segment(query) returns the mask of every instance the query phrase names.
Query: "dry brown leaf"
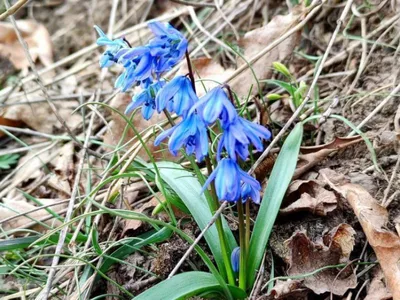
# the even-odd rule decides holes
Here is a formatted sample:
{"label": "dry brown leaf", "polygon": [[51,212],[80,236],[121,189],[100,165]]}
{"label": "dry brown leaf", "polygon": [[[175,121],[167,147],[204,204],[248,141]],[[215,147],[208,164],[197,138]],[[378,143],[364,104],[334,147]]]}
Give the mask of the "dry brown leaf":
{"label": "dry brown leaf", "polygon": [[[354,211],[367,237],[367,240],[374,250],[394,299],[400,299],[400,237],[396,234],[388,230],[386,226],[388,222],[388,211],[383,207],[362,187],[358,185],[349,183],[346,180],[338,181],[339,176],[331,170],[326,169],[319,171],[323,176],[331,187],[338,191],[343,197],[347,199]],[[333,182],[332,177],[336,178],[336,182]]]}
{"label": "dry brown leaf", "polygon": [[[252,85],[252,95],[258,93],[257,84],[257,79],[263,79],[271,77],[272,73],[272,63],[276,61],[283,61],[292,54],[300,39],[301,31],[299,31],[292,35],[285,40],[252,65],[252,70],[249,69],[238,76],[232,81],[231,86],[238,95],[242,97],[247,96]],[[289,14],[283,16],[279,15],[275,16],[268,24],[260,28],[247,32],[240,43],[244,51],[243,55],[247,60],[260,52],[271,43],[279,38],[295,24],[296,24],[302,13],[302,8],[299,6]],[[239,57],[237,60],[239,66],[246,64],[246,61]],[[253,72],[255,73],[256,78],[254,77]]]}
{"label": "dry brown leaf", "polygon": [[355,137],[346,138],[336,137],[332,142],[319,146],[315,146],[301,147],[300,151],[304,154],[299,155],[299,160],[293,177],[294,179],[298,178],[303,174],[312,168],[327,157],[334,152],[345,148],[359,142],[363,140],[361,136],[353,136]]}
{"label": "dry brown leaf", "polygon": [[[104,143],[112,145],[117,145],[119,142],[125,129],[128,124],[118,113],[112,112],[112,120],[109,129],[104,137]],[[140,111],[137,111],[133,120],[133,124],[138,132],[141,132],[153,126],[166,120],[165,114],[160,114],[154,113],[153,117],[148,121],[143,118]],[[110,105],[118,110],[123,114],[127,106],[131,101],[131,96],[127,94],[119,94],[112,100]],[[147,142],[147,146],[155,158],[163,158],[174,159],[168,151],[160,151],[162,148],[154,146],[154,136]],[[123,144],[129,141],[136,136],[134,132],[131,128],[128,128],[127,132],[123,140]],[[147,161],[148,156],[145,150],[141,149],[138,155]],[[130,143],[128,147],[132,146],[134,144]],[[137,138],[133,141],[136,142]]]}
{"label": "dry brown leaf", "polygon": [[387,288],[385,283],[384,280],[384,276],[382,270],[378,267],[375,273],[367,292],[367,294],[364,300],[387,300],[392,299],[392,295],[391,294]]}
{"label": "dry brown leaf", "polygon": [[266,299],[293,299],[304,300],[308,299],[307,295],[309,290],[304,287],[301,280],[292,280],[280,281],[278,280],[275,285]]}
{"label": "dry brown leaf", "polygon": [[[33,103],[28,105],[15,105],[8,107],[2,112],[0,110],[0,114],[5,118],[23,122],[31,128],[44,133],[64,132],[65,130],[47,103]],[[75,128],[82,122],[82,117],[79,113],[71,114],[76,107],[76,103],[72,101],[64,101],[55,103],[56,108],[58,113],[61,117],[71,129]],[[26,96],[27,101],[36,97],[41,94],[35,93]]]}
{"label": "dry brown leaf", "polygon": [[54,172],[47,182],[51,187],[59,191],[66,195],[70,196],[72,189],[73,182],[74,178],[74,167],[75,169],[74,158],[75,148],[73,143],[69,142],[62,147],[59,152],[57,157],[51,162],[54,167]]}
{"label": "dry brown leaf", "polygon": [[[196,91],[199,96],[203,95],[209,90],[215,87],[220,83],[224,82],[234,71],[234,69],[226,69],[218,62],[212,59],[205,57],[201,57],[190,61],[191,62],[194,70],[196,83]],[[179,71],[180,74],[184,75],[188,73],[188,69],[187,64],[183,64],[183,65]]]}
{"label": "dry brown leaf", "polygon": [[[16,22],[21,33],[29,48],[30,55],[35,62],[38,58],[44,66],[48,66],[53,63],[53,48],[50,35],[44,25],[40,24],[33,20],[20,20]],[[8,58],[14,65],[18,69],[25,69],[29,66],[29,62],[26,56],[23,48],[19,42],[12,24],[4,22],[0,22],[0,55]]]}
{"label": "dry brown leaf", "polygon": [[[0,207],[0,221],[24,212],[31,211],[37,207],[25,201],[19,201],[4,199],[3,201],[5,207]],[[27,216],[21,216],[4,223],[2,226],[5,231],[18,228],[26,225],[34,221],[50,215],[46,210],[43,209],[27,214]],[[53,219],[43,222],[50,226],[57,226],[61,225],[61,222]],[[52,211],[58,212],[65,207],[65,204],[60,204],[51,207]],[[35,230],[42,231],[47,230],[41,225],[34,225],[33,227]],[[46,204],[50,204],[48,201]]]}
{"label": "dry brown leaf", "polygon": [[283,205],[286,206],[280,210],[280,214],[288,214],[303,211],[307,211],[320,216],[326,216],[330,212],[336,209],[337,205],[337,199],[335,194],[331,191],[326,190],[321,184],[321,183],[315,180],[294,180],[288,189],[287,196]]}
{"label": "dry brown leaf", "polygon": [[[354,239],[355,231],[349,224],[341,224],[323,237],[323,243],[315,243],[310,240],[304,232],[297,232],[287,242],[290,252],[290,267],[288,271],[289,276],[303,274],[312,272],[322,267],[347,262],[351,251],[354,245]],[[319,272],[315,275],[304,278],[304,285],[312,290],[317,294],[321,294],[327,292],[331,292],[337,295],[343,295],[348,289],[357,287],[357,278],[352,268],[348,267],[341,270],[333,269],[329,269]]]}
{"label": "dry brown leaf", "polygon": [[[147,202],[144,204],[139,208],[134,210],[134,212],[138,213],[142,213],[146,210],[156,207],[160,202],[158,201],[162,201],[165,199],[164,198],[161,193],[157,193],[157,195],[152,198]],[[127,231],[134,231],[141,227],[144,221],[132,219],[126,219],[125,221],[123,230],[122,235],[126,235]]]}

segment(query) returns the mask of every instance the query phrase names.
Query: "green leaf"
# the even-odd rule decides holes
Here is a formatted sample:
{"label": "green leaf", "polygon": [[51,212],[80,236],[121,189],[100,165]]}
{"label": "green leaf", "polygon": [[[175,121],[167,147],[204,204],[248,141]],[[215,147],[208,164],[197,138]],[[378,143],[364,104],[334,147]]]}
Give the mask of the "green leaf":
{"label": "green leaf", "polygon": [[106,273],[112,264],[113,264],[118,260],[122,260],[126,258],[126,257],[139,249],[144,246],[155,243],[159,243],[168,239],[172,234],[172,230],[165,227],[160,230],[156,232],[152,231],[150,233],[146,233],[138,237],[138,239],[128,241],[126,244],[124,244],[112,253],[105,258],[103,263],[99,269],[102,273]]}
{"label": "green leaf", "polygon": [[252,235],[250,242],[248,258],[248,281],[247,285],[250,289],[254,283],[257,271],[260,266],[269,238],[274,223],[281,205],[282,200],[290,183],[294,173],[296,166],[303,133],[303,126],[300,122],[292,131],[287,138],[282,148],[276,161],[270,176],[255,223]]}
{"label": "green leaf", "polygon": [[11,165],[13,165],[17,163],[19,156],[18,154],[8,154],[0,156],[0,169],[10,169],[11,167]]}
{"label": "green leaf", "polygon": [[[210,294],[217,294],[219,295],[218,299],[223,299],[223,292],[216,278],[212,274],[204,272],[194,271],[180,274],[172,277],[171,279],[165,280],[156,285],[134,298],[134,300],[162,300],[166,299],[170,300],[187,299],[192,296],[201,294],[204,297]],[[246,297],[246,293],[242,290],[236,287],[228,286],[235,299],[242,299]]]}
{"label": "green leaf", "polygon": [[[178,164],[171,162],[158,162],[159,173],[162,178],[176,193],[181,199],[188,209],[201,230],[203,230],[211,219],[212,217],[207,201],[204,195],[201,191],[202,188],[198,180],[188,171]],[[208,244],[220,271],[224,275],[225,268],[221,251],[218,234],[215,224],[213,224],[207,231],[205,234],[205,238]],[[229,254],[237,245],[236,241],[229,227],[224,219],[223,220],[224,230],[227,238]],[[148,168],[153,168],[153,165],[147,164]]]}
{"label": "green leaf", "polygon": [[295,94],[296,87],[289,83],[279,80],[265,80],[262,82],[265,82],[269,84],[272,84],[284,89],[285,90],[293,97],[294,97],[294,92]]}

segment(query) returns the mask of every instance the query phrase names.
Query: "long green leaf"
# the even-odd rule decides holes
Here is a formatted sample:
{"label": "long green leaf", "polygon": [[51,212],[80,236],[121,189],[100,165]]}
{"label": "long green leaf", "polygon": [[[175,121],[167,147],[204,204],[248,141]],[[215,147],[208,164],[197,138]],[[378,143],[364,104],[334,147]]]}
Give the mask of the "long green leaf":
{"label": "long green leaf", "polygon": [[260,266],[265,249],[274,223],[281,205],[282,200],[290,183],[296,167],[300,147],[302,139],[303,130],[303,126],[300,122],[292,131],[287,138],[276,161],[268,182],[257,217],[250,242],[248,258],[248,281],[247,286],[251,288],[254,283],[257,270]]}
{"label": "long green leaf", "polygon": [[[158,162],[159,173],[162,178],[175,192],[178,195],[189,210],[201,230],[203,230],[211,219],[212,215],[204,195],[201,192],[201,186],[198,180],[193,175],[178,164],[171,162]],[[216,261],[219,270],[224,277],[225,268],[223,261],[217,230],[214,223],[205,234],[205,238]],[[228,251],[232,251],[237,245],[236,241],[227,223],[223,219],[223,224],[229,247]],[[152,169],[152,165],[148,164],[148,167]]]}
{"label": "long green leaf", "polygon": [[159,243],[168,239],[172,234],[172,230],[165,227],[154,233],[152,230],[151,235],[147,233],[143,235],[132,241],[128,241],[127,243],[123,245],[106,257],[103,263],[100,268],[100,272],[106,273],[112,264],[113,264],[119,260],[123,260],[129,255],[138,250],[142,247],[151,244],[155,243]]}
{"label": "long green leaf", "polygon": [[[134,300],[164,300],[166,299],[171,300],[186,299],[192,296],[202,294],[204,297],[207,294],[218,294],[218,299],[223,299],[223,293],[220,285],[217,280],[212,274],[204,272],[192,271],[194,272],[188,272],[176,275],[170,279],[163,281],[134,298]],[[237,287],[229,286],[231,292],[235,299],[242,299],[246,297],[245,292]]]}

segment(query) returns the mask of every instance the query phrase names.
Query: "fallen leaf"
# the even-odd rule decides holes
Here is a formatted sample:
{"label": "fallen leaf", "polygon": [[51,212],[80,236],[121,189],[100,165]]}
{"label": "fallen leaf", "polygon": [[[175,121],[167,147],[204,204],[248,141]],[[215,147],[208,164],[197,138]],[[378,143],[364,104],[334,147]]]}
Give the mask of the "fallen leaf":
{"label": "fallen leaf", "polygon": [[387,300],[392,299],[392,295],[391,294],[387,288],[385,282],[382,270],[378,267],[373,276],[374,276],[369,286],[366,297],[365,296],[364,300]]}
{"label": "fallen leaf", "polygon": [[307,211],[320,216],[325,216],[337,208],[337,199],[335,194],[331,191],[326,190],[321,183],[315,180],[296,180],[291,183],[288,189],[286,198],[283,204],[284,208],[280,210],[280,214],[288,214],[303,211]]}
{"label": "fallen leaf", "polygon": [[326,158],[332,153],[350,146],[363,140],[361,136],[355,136],[350,138],[345,138],[337,137],[331,142],[323,145],[315,146],[301,147],[300,152],[303,154],[299,155],[299,160],[293,178],[296,179],[309,170],[315,166],[320,162]]}
{"label": "fallen leaf", "polygon": [[[147,210],[151,209],[155,207],[161,202],[158,201],[162,201],[165,199],[164,198],[161,193],[156,193],[158,194],[145,203],[139,208],[134,210],[134,212],[139,213],[143,213]],[[132,219],[125,219],[124,228],[123,226],[122,236],[127,235],[125,234],[129,231],[134,231],[141,227],[144,221]]]}
{"label": "fallen leaf", "polygon": [[[354,239],[355,231],[349,224],[340,224],[323,237],[322,242],[316,243],[312,242],[304,232],[296,232],[287,242],[290,252],[290,266],[288,270],[288,275],[293,276],[312,272],[325,266],[347,262],[351,251],[354,245]],[[357,278],[352,268],[348,267],[340,270],[332,268],[319,272],[315,275],[304,278],[303,284],[312,290],[317,294],[321,294],[327,292],[331,292],[336,295],[343,295],[348,289],[357,287]]]}
{"label": "fallen leaf", "polygon": [[[329,169],[325,169],[320,171],[327,183],[345,198],[349,202],[355,213],[361,225],[369,243],[374,250],[394,299],[400,299],[400,237],[387,229],[388,217],[388,211],[383,207],[362,187],[358,185],[349,183],[345,180],[339,181],[336,173]],[[336,182],[333,182],[332,177],[336,178]]]}
{"label": "fallen leaf", "polygon": [[[22,213],[30,211],[37,207],[23,200],[19,201],[12,200],[8,199],[3,199],[3,205],[5,206],[0,207],[0,221],[4,220]],[[44,209],[43,209],[28,214],[24,216],[17,217],[13,219],[2,224],[3,230],[7,231],[19,228],[28,224],[36,220],[40,220],[40,219],[51,215]],[[52,219],[42,222],[48,225],[56,227],[61,225],[60,221]],[[64,208],[66,204],[60,204],[51,207],[52,211],[58,212]],[[32,226],[34,230],[42,232],[47,230],[44,226],[37,224]],[[46,204],[50,204],[48,201]]]}
{"label": "fallen leaf", "polygon": [[[271,77],[273,71],[271,67],[273,62],[280,62],[284,60],[292,54],[300,39],[301,31],[298,31],[279,44],[251,66],[252,68],[247,70],[232,80],[231,86],[236,93],[241,97],[247,96],[251,87],[253,95],[258,93],[257,80]],[[237,62],[238,66],[247,64],[246,60],[254,56],[260,52],[271,43],[279,38],[293,26],[297,23],[302,14],[303,10],[300,5],[289,14],[283,16],[279,15],[275,16],[267,25],[247,32],[240,42],[240,46],[244,49],[243,55],[245,59],[238,57]]]}
{"label": "fallen leaf", "polygon": [[[17,105],[13,105],[5,108],[3,112],[0,112],[3,118],[22,122],[31,128],[44,133],[65,132],[65,130],[47,103],[29,103],[31,104]],[[64,101],[55,103],[56,108],[58,113],[70,129],[73,129],[82,123],[82,116],[78,113],[72,114],[73,110],[75,109],[77,104],[72,101]],[[33,93],[26,96],[25,100],[29,102],[30,99],[37,97],[39,93]],[[12,104],[12,101],[7,102]]]}
{"label": "fallen leaf", "polygon": [[[205,57],[201,57],[196,59],[191,60],[192,66],[194,70],[194,74],[196,82],[196,91],[199,96],[201,96],[211,89],[217,86],[221,83],[235,71],[231,68],[226,69],[218,62],[216,60]],[[180,74],[184,75],[188,73],[188,69],[187,64],[183,64],[179,71]]]}
{"label": "fallen leaf", "polygon": [[282,281],[278,280],[275,285],[266,299],[293,299],[304,300],[308,299],[307,295],[309,290],[305,288],[301,280],[292,280],[288,279],[290,280]]}
{"label": "fallen leaf", "polygon": [[59,191],[68,196],[70,196],[74,179],[74,167],[75,169],[74,161],[75,147],[73,143],[69,142],[62,147],[59,152],[58,155],[51,163],[54,167],[54,173],[50,177],[48,181],[49,186]]}
{"label": "fallen leaf", "polygon": [[[18,20],[17,25],[24,39],[28,46],[31,57],[35,62],[38,58],[44,66],[48,66],[53,63],[53,48],[50,35],[45,26],[33,20]],[[18,40],[17,36],[12,24],[4,22],[0,22],[0,55],[8,58],[14,65],[18,69],[25,69],[29,67],[29,62],[26,56],[23,48]]]}

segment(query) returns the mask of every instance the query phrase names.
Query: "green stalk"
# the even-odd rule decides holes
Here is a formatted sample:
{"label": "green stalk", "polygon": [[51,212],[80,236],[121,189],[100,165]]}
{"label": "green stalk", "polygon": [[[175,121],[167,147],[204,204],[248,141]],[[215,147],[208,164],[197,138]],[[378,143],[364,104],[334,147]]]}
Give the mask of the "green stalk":
{"label": "green stalk", "polygon": [[247,199],[245,207],[246,221],[246,225],[245,242],[245,246],[246,256],[249,251],[250,232],[250,201],[251,200]]}
{"label": "green stalk", "polygon": [[[230,253],[228,253],[228,250],[225,233],[223,229],[221,216],[218,216],[215,222],[220,242],[222,255],[225,266],[228,279],[228,283],[235,286],[235,278],[230,259]],[[213,207],[211,207],[212,213],[218,210],[220,204],[219,203],[216,193],[214,182],[211,182],[210,187],[211,185],[211,195],[214,201]],[[205,159],[207,169],[209,176],[212,172],[212,167],[211,162],[209,157],[207,156]]]}
{"label": "green stalk", "polygon": [[243,206],[242,199],[237,200],[237,207],[239,222],[239,235],[240,251],[239,272],[239,288],[246,290],[246,257],[246,239],[245,224],[244,219]]}

